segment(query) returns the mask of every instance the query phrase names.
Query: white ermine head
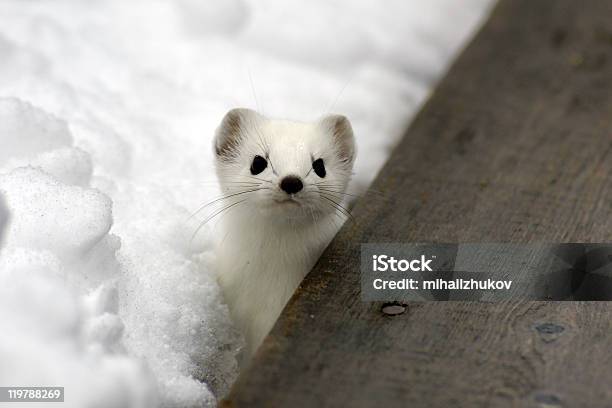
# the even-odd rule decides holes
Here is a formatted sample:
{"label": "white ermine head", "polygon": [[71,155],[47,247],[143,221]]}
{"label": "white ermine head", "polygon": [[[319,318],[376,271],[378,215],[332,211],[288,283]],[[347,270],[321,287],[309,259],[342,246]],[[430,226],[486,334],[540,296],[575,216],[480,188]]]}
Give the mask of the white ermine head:
{"label": "white ermine head", "polygon": [[306,123],[269,119],[251,110],[245,109],[234,109],[227,113],[217,131],[214,144],[217,172],[224,195],[232,199],[227,203],[256,210],[253,216],[261,216],[280,221],[288,220],[309,222],[326,215],[341,211],[356,152],[352,128],[346,117],[338,115],[327,116],[316,122]]}

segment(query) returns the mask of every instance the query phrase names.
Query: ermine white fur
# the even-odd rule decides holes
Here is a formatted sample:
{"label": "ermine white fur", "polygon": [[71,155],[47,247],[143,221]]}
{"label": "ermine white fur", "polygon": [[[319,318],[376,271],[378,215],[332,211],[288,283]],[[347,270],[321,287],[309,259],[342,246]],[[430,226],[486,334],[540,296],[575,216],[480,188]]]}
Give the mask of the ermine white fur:
{"label": "ermine white fur", "polygon": [[217,173],[224,196],[220,238],[217,250],[217,267],[218,279],[232,317],[246,338],[246,357],[251,356],[273,325],[288,300],[305,275],[309,272],[343,221],[346,214],[343,203],[356,152],[351,124],[344,116],[334,115],[327,116],[316,122],[306,123],[268,119],[248,109],[234,109],[226,115],[217,131],[214,147]]}

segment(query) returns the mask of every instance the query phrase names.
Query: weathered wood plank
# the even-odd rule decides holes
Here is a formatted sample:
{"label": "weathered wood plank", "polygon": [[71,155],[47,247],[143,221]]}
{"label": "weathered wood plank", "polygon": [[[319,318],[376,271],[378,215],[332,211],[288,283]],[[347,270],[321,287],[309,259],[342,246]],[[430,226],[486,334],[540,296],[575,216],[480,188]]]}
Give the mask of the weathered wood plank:
{"label": "weathered wood plank", "polygon": [[345,226],[297,292],[247,370],[242,373],[224,404],[239,407],[270,406],[364,407],[369,406],[486,407],[496,406],[597,407],[612,406],[612,307],[609,303],[567,302],[552,303],[515,301],[493,304],[450,302],[410,304],[406,313],[392,317],[382,314],[380,304],[359,301],[359,243],[367,242],[604,242],[612,239],[612,2],[601,0],[578,2],[570,0],[502,0],[472,44],[464,51],[416,119],[373,185],[391,200],[361,199],[354,211],[356,221]]}

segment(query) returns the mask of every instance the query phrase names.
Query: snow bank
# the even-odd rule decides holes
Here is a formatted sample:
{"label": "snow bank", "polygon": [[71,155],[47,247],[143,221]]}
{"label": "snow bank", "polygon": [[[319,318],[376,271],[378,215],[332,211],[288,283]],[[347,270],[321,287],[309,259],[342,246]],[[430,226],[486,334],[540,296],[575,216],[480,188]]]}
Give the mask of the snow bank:
{"label": "snow bank", "polygon": [[[114,255],[119,246],[117,238],[107,234],[112,225],[111,202],[106,195],[94,189],[66,184],[44,171],[45,167],[17,167],[8,173],[0,174],[2,205],[0,209],[0,228],[4,236],[0,259],[0,319],[4,323],[0,341],[0,384],[12,385],[64,385],[70,392],[65,405],[77,407],[92,406],[105,399],[110,406],[146,407],[155,404],[157,391],[151,375],[143,363],[128,356],[121,342],[124,325],[118,314],[117,289],[111,281],[120,271]],[[10,146],[14,162],[30,158],[34,163],[39,157],[71,143],[71,137],[64,123],[38,109],[14,99],[0,100],[2,115],[7,115],[0,132],[0,140]],[[74,175],[82,170],[78,164],[69,167]],[[50,159],[52,170],[62,165]]]}
{"label": "snow bank", "polygon": [[332,110],[350,116],[360,149],[354,186],[367,186],[434,82],[486,12],[491,0],[410,2],[390,0],[383,7],[376,0],[290,1],[111,0],[95,2],[7,0],[0,2],[0,272],[0,317],[4,328],[0,334],[0,385],[65,385],[67,406],[150,407],[154,406],[185,407],[214,406],[216,395],[222,395],[238,373],[235,357],[243,341],[233,327],[211,272],[213,230],[205,228],[190,242],[192,228],[208,214],[188,217],[203,204],[218,196],[212,161],[211,140],[215,128],[226,110],[238,106],[252,107],[266,114],[310,121]]}

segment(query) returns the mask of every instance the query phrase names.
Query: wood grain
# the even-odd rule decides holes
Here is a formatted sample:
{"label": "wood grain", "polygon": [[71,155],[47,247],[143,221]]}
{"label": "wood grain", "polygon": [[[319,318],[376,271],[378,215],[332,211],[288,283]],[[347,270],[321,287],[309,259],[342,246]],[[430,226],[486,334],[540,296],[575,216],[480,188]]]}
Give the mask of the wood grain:
{"label": "wood grain", "polygon": [[373,185],[390,200],[361,199],[354,210],[355,222],[346,224],[291,300],[248,369],[242,373],[223,405],[234,407],[511,407],[611,407],[612,399],[612,305],[605,302],[534,302],[514,301],[492,304],[453,302],[410,303],[405,313],[390,317],[381,312],[381,303],[361,303],[359,289],[359,245],[363,242],[601,242],[612,241],[612,1],[502,0],[470,46],[463,52],[417,117]]}

